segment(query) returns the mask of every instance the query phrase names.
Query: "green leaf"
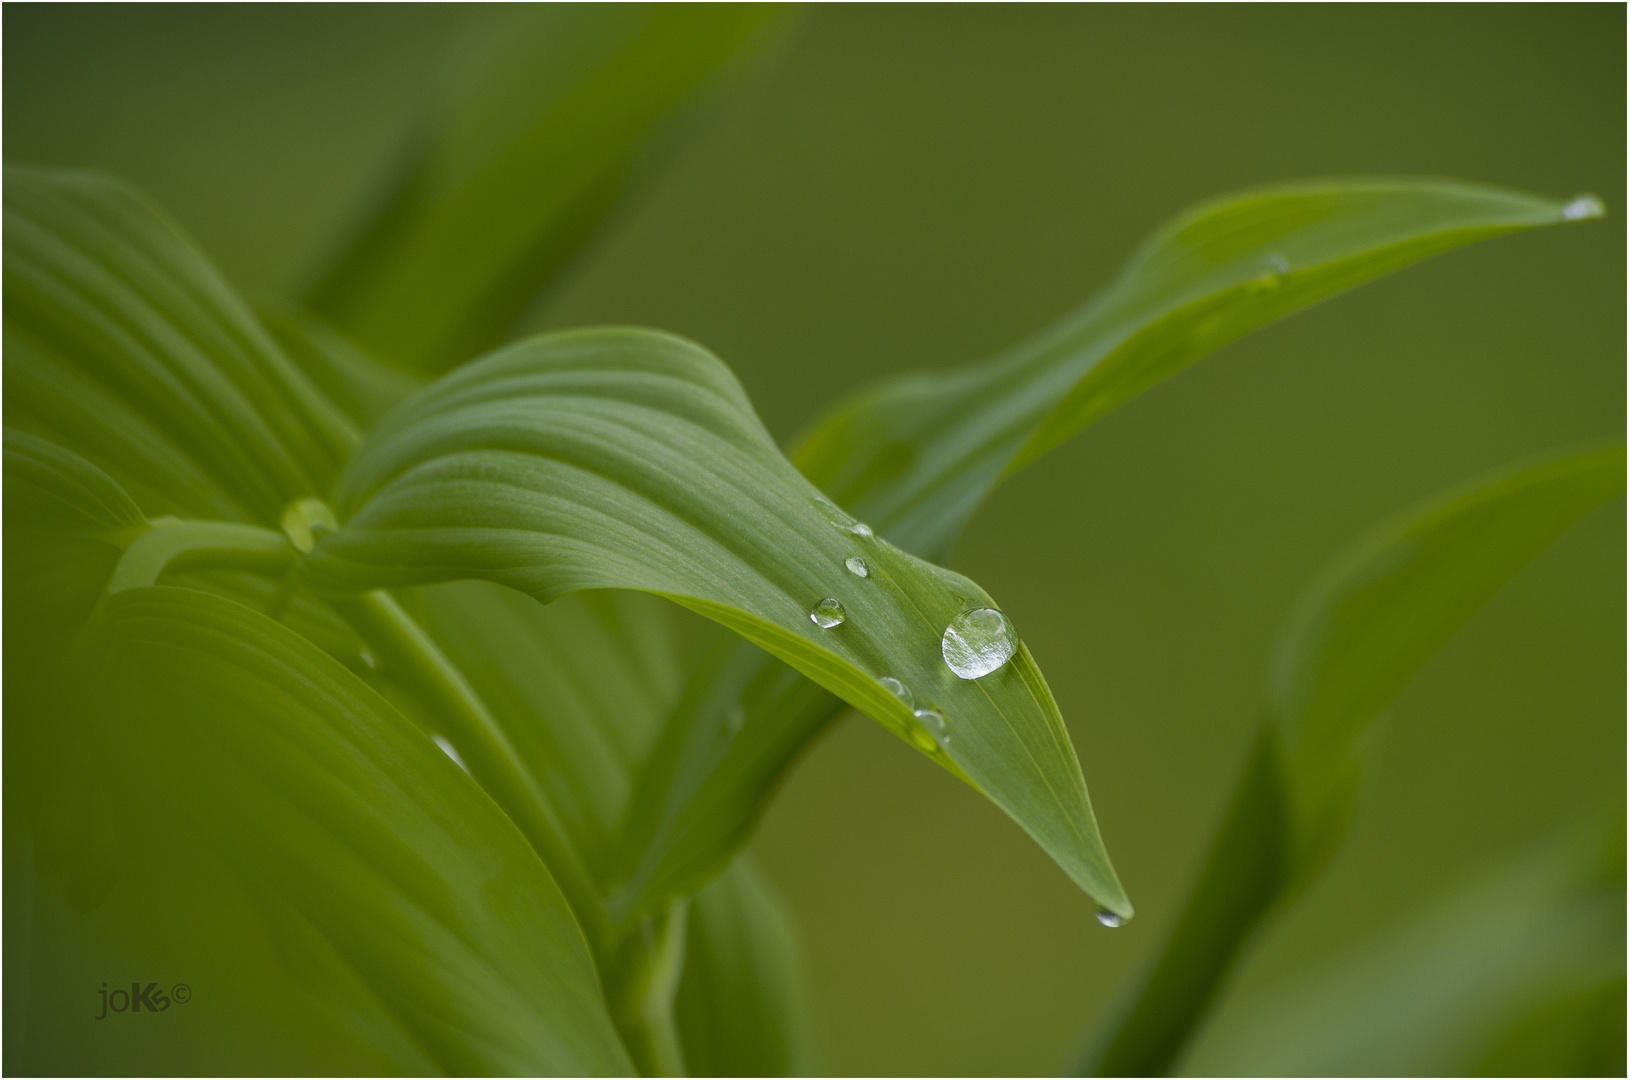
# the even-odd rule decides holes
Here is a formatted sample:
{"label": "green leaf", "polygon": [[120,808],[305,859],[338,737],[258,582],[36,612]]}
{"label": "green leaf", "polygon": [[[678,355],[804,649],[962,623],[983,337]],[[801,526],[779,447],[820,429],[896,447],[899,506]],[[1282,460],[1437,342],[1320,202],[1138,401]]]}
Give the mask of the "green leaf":
{"label": "green leaf", "polygon": [[[898,380],[837,407],[792,456],[805,475],[848,510],[920,557],[943,562],[978,504],[997,482],[1138,392],[1257,326],[1418,259],[1478,239],[1600,212],[1592,203],[1561,203],[1487,187],[1443,180],[1317,181],[1231,196],[1195,208],[1154,234],[1103,294],[1031,341],[974,368]],[[693,676],[682,705],[669,722],[656,768],[638,794],[629,844],[640,853],[628,887],[630,906],[699,888],[742,844],[793,760],[840,714],[842,704],[745,643]]]}
{"label": "green leaf", "polygon": [[92,627],[79,668],[85,689],[78,721],[93,727],[108,777],[140,805],[160,805],[200,836],[252,886],[273,890],[316,929],[440,1068],[457,1073],[627,1074],[630,1067],[605,1010],[586,943],[554,881],[517,830],[480,789],[430,741],[356,677],[291,631],[227,599],[162,585],[112,593]]}
{"label": "green leaf", "polygon": [[307,303],[366,349],[408,369],[436,373],[497,344],[537,293],[557,275],[617,202],[658,127],[734,58],[776,12],[774,5],[545,5],[505,8],[466,42],[408,145],[402,165],[364,228],[346,246],[307,296]]}
{"label": "green leaf", "polygon": [[1291,903],[1329,860],[1345,836],[1361,768],[1363,738],[1375,721],[1432,655],[1527,562],[1588,514],[1624,491],[1625,456],[1622,444],[1559,455],[1499,471],[1425,502],[1372,529],[1328,565],[1305,591],[1280,636],[1268,686],[1268,721],[1176,928],[1148,972],[1085,1056],[1079,1069],[1089,1075],[1163,1075],[1178,1057],[1253,932],[1268,914]]}
{"label": "green leaf", "polygon": [[353,425],[290,363],[199,252],[161,214],[128,188],[96,174],[7,166],[4,184],[5,377],[7,422],[77,452],[119,480],[148,512],[275,523],[288,501],[326,493],[357,436]]}
{"label": "green leaf", "polygon": [[1433,654],[1523,566],[1589,513],[1622,494],[1625,488],[1625,450],[1622,444],[1554,456],[1501,470],[1376,526],[1322,571],[1297,604],[1275,652],[1268,691],[1270,716],[1282,740],[1284,774],[1294,828],[1295,860],[1303,864],[1320,862],[1344,835],[1359,764],[1357,749],[1366,730]]}
{"label": "green leaf", "polygon": [[1493,236],[1600,213],[1597,205],[1569,204],[1508,190],[1442,180],[1364,179],[1304,182],[1235,195],[1199,206],[1156,232],[1101,295],[1032,340],[986,363],[952,372],[899,379],[840,407],[818,425],[793,457],[802,472],[845,507],[872,522],[905,548],[931,559],[943,559],[979,503],[995,484],[1130,398],[1245,333],[1326,297],[1439,252]]}
{"label": "green leaf", "polygon": [[98,540],[121,548],[149,526],[130,496],[107,474],[74,453],[34,436],[7,428],[4,432],[5,528],[45,532],[57,536]]}
{"label": "green leaf", "polygon": [[424,381],[386,366],[368,356],[338,332],[307,312],[277,309],[258,311],[258,319],[285,353],[328,399],[340,407],[360,432],[367,430],[392,408],[424,385]]}
{"label": "green leaf", "polygon": [[805,1015],[801,967],[789,917],[780,902],[743,856],[697,895],[691,905],[683,978],[675,1005],[689,1075],[696,1076],[793,1076],[814,1074],[813,1037]]}
{"label": "green leaf", "polygon": [[[662,594],[740,633],[872,716],[990,797],[1025,828],[1077,883],[1111,911],[1131,913],[1100,842],[1081,774],[1055,703],[1026,649],[1019,645],[1009,662],[981,679],[959,679],[940,656],[940,639],[950,621],[965,610],[994,604],[973,582],[903,553],[833,507],[780,456],[728,369],[699,347],[655,331],[607,330],[559,334],[522,343],[447,376],[387,418],[352,459],[339,488],[344,529],[321,542],[306,562],[307,579],[320,588],[347,590],[483,577],[548,600],[581,589],[632,588]],[[841,602],[846,621],[823,630],[811,614],[826,598]],[[898,679],[914,693],[917,715],[878,680]],[[868,577],[846,570],[845,559],[864,558]],[[948,717],[941,732],[930,707]]]}
{"label": "green leaf", "polygon": [[[1622,1001],[1624,939],[1624,884],[1594,877],[1590,848],[1574,839],[1513,858],[1391,929],[1344,951],[1214,1030],[1183,1068],[1201,1075],[1287,1075],[1312,1076],[1617,1075],[1623,1064],[1623,1012],[1603,1013],[1601,1004]],[[1519,1062],[1520,1072],[1499,1069]]]}

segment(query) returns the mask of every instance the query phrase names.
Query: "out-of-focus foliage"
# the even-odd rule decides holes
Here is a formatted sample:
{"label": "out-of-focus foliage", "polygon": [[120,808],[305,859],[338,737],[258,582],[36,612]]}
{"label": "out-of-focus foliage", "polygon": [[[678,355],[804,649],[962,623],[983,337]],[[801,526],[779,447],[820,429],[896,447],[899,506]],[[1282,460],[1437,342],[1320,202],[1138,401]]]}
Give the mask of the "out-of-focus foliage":
{"label": "out-of-focus foliage", "polygon": [[[1618,445],[1561,456],[1502,471],[1381,524],[1331,563],[1309,587],[1282,633],[1269,681],[1267,723],[1181,919],[1156,963],[1084,1061],[1083,1071],[1098,1075],[1164,1074],[1175,1061],[1246,943],[1266,914],[1289,905],[1328,861],[1346,833],[1368,738],[1384,709],[1449,637],[1526,563],[1585,516],[1624,492],[1625,449]],[[1588,948],[1619,950],[1596,935]],[[1414,1060],[1400,1049],[1397,1061]]]}
{"label": "out-of-focus foliage", "polygon": [[[1132,913],[1103,846],[1062,716],[1029,652],[1013,635],[1000,661],[975,677],[949,668],[940,635],[991,597],[940,562],[993,485],[1133,396],[1249,330],[1393,269],[1474,240],[1598,214],[1600,207],[1439,180],[1353,180],[1267,188],[1200,206],[1155,235],[1097,301],[983,366],[886,385],[834,410],[789,460],[775,447],[729,369],[699,346],[651,330],[584,330],[525,341],[477,360],[564,271],[698,100],[774,21],[769,6],[508,8],[464,45],[417,124],[378,201],[298,307],[254,314],[172,224],[123,185],[92,174],[7,168],[5,198],[7,689],[8,929],[19,888],[46,951],[7,962],[8,995],[96,926],[130,954],[174,968],[186,935],[176,912],[120,923],[108,908],[158,851],[249,911],[275,955],[271,989],[239,987],[200,1029],[229,1043],[254,1001],[289,996],[278,1030],[357,1070],[767,1075],[814,1067],[795,940],[781,903],[737,853],[790,763],[847,703],[867,713],[1008,811],[1115,922]],[[1339,841],[1355,738],[1438,644],[1531,554],[1623,485],[1621,449],[1514,473],[1372,538],[1313,591],[1288,638],[1262,743],[1183,924],[1132,1017],[1129,1065],[1167,1066],[1262,911],[1292,895]],[[1623,903],[1618,890],[1576,873],[1551,891],[1583,913],[1578,934],[1495,959],[1453,1025],[1417,1027],[1395,1061],[1467,1061],[1474,1027],[1481,1066],[1596,1060],[1615,983],[1566,953]],[[1371,999],[1409,972],[1401,960],[1330,979],[1307,1006],[1350,1047],[1388,1020]],[[1527,917],[1502,898],[1441,948],[1476,951]],[[182,1072],[172,1044],[153,1043],[120,1066]],[[166,824],[154,839],[144,816],[110,811],[144,804]],[[670,599],[723,627],[703,633]],[[1314,1060],[1281,1039],[1286,1061]]]}

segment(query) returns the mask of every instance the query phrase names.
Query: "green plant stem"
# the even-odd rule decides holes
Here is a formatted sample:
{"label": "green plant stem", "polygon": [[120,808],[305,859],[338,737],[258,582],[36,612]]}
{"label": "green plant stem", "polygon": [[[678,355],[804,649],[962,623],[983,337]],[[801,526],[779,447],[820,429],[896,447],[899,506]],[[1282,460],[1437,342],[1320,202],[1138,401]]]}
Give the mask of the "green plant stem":
{"label": "green plant stem", "polygon": [[635,1063],[646,1076],[677,1077],[686,1075],[686,1066],[673,1007],[683,971],[689,901],[681,898],[670,903],[663,914],[649,919],[623,945],[621,970],[626,974],[617,999],[616,1020]]}
{"label": "green plant stem", "polygon": [[473,777],[507,813],[541,857],[575,911],[604,980],[611,957],[611,933],[599,895],[540,784],[523,765],[518,754],[465,676],[389,593],[381,591],[329,601],[358,628],[380,654],[382,661],[423,697],[445,729],[442,733],[458,750]]}
{"label": "green plant stem", "polygon": [[1240,949],[1281,894],[1288,879],[1288,821],[1274,732],[1264,726],[1186,907],[1159,956],[1119,1014],[1079,1062],[1077,1076],[1159,1076],[1167,1074],[1183,1052],[1233,966]]}
{"label": "green plant stem", "polygon": [[296,562],[297,552],[283,534],[254,526],[215,521],[171,521],[155,526],[132,540],[112,573],[105,591],[109,595],[133,588],[153,586],[164,572],[183,569],[232,568],[282,575]]}

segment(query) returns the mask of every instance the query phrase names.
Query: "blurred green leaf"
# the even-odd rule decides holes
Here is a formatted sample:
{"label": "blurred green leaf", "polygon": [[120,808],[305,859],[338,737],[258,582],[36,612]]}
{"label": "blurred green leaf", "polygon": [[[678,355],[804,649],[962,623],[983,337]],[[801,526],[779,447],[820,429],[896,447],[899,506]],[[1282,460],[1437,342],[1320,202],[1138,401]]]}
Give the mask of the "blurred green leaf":
{"label": "blurred green leaf", "polygon": [[1522,567],[1588,514],[1624,492],[1626,451],[1620,444],[1554,456],[1501,470],[1374,527],[1321,572],[1298,603],[1283,632],[1272,665],[1268,692],[1270,717],[1281,739],[1283,772],[1293,826],[1293,857],[1304,874],[1316,868],[1343,838],[1360,765],[1359,744],[1367,729],[1434,653]]}
{"label": "blurred green leaf", "polygon": [[[321,542],[306,561],[306,578],[318,587],[346,591],[478,576],[509,585],[545,601],[586,588],[638,589],[667,596],[747,637],[872,716],[1001,805],[1103,906],[1129,916],[1130,908],[1102,848],[1079,769],[1055,703],[1026,649],[1017,644],[1010,661],[980,679],[960,679],[941,658],[941,636],[954,617],[994,603],[974,583],[901,552],[831,505],[780,456],[729,370],[705,351],[680,339],[648,331],[608,330],[560,334],[521,343],[445,377],[386,419],[351,460],[339,490],[344,529]],[[896,678],[913,693],[917,713],[879,681]],[[840,604],[841,624],[817,626],[822,603]],[[864,559],[865,577],[844,566],[851,558]]]}
{"label": "blurred green leaf", "polygon": [[[1569,842],[1522,854],[1392,928],[1375,934],[1250,1007],[1202,1041],[1184,1068],[1198,1075],[1316,1076],[1621,1075],[1623,1070],[1624,882],[1604,880],[1595,873],[1592,845]],[[1615,1014],[1602,1010],[1616,1000]]]}
{"label": "blurred green leaf", "polygon": [[808,1029],[801,969],[789,918],[780,902],[743,856],[696,895],[691,907],[684,971],[675,1006],[689,1074],[696,1076],[793,1076],[814,1074],[812,1035]]}
{"label": "blurred green leaf", "polygon": [[361,352],[354,344],[319,319],[303,311],[276,309],[258,311],[259,320],[284,352],[328,399],[341,408],[359,431],[366,431],[393,407],[424,385],[424,381],[386,366]]}
{"label": "blurred green leaf", "polygon": [[149,514],[176,513],[274,524],[288,500],[326,493],[357,436],[351,423],[292,365],[198,251],[161,214],[128,188],[97,174],[6,166],[4,199],[5,381],[7,422],[89,458],[125,486]]}
{"label": "blurred green leaf", "polygon": [[[1152,236],[1104,293],[1042,334],[987,363],[949,373],[906,377],[860,396],[828,413],[792,456],[799,469],[838,503],[917,556],[943,562],[975,509],[995,484],[1117,405],[1245,332],[1374,277],[1473,240],[1580,217],[1579,207],[1499,189],[1444,180],[1359,180],[1301,183],[1222,198],[1189,211]],[[655,770],[638,794],[630,844],[641,852],[629,888],[654,898],[692,890],[725,864],[746,837],[791,763],[842,711],[842,702],[792,675],[752,645],[721,640],[714,647],[735,652],[692,674],[692,684],[663,734],[666,771]]]}
{"label": "blurred green leaf", "polygon": [[1487,186],[1429,179],[1359,179],[1303,182],[1234,195],[1198,206],[1164,227],[1145,243],[1102,294],[1037,337],[988,362],[957,371],[899,379],[837,408],[816,426],[793,457],[801,471],[841,504],[872,522],[904,548],[931,559],[943,559],[980,501],[997,483],[1127,400],[1232,340],[1321,299],[1443,251],[1475,241],[1580,216],[1559,201]]}
{"label": "blurred green leaf", "polygon": [[583,935],[544,865],[491,800],[424,735],[349,672],[289,630],[227,599],[162,585],[120,591],[108,597],[77,660],[84,694],[77,722],[94,727],[107,777],[142,805],[163,804],[251,883],[281,896],[322,935],[439,1067],[451,1072],[626,1074],[630,1066],[606,1013]]}
{"label": "blurred green leaf", "polygon": [[1268,722],[1177,926],[1147,974],[1083,1059],[1081,1071],[1091,1075],[1161,1075],[1171,1067],[1249,938],[1269,911],[1289,904],[1326,864],[1345,836],[1360,774],[1364,737],[1384,710],[1436,651],[1522,567],[1588,514],[1624,492],[1626,455],[1622,444],[1557,455],[1498,471],[1408,510],[1374,528],[1331,562],[1307,588],[1279,637],[1268,686]]}
{"label": "blurred green leaf", "polygon": [[684,101],[716,76],[774,16],[776,5],[739,4],[520,5],[502,9],[463,44],[430,107],[418,123],[399,168],[370,218],[311,289],[306,303],[366,349],[409,370],[438,373],[497,344],[531,300],[558,273],[616,204],[641,156],[650,153],[654,133]]}

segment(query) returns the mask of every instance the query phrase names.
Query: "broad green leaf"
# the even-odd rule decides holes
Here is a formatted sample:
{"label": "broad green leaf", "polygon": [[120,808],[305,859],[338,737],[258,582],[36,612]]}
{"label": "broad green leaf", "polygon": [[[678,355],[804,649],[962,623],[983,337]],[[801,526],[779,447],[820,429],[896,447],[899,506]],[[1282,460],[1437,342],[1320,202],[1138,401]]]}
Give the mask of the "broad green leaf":
{"label": "broad green leaf", "polygon": [[670,604],[637,592],[585,592],[564,597],[546,606],[517,591],[482,581],[463,581],[421,588],[415,612],[486,704],[524,762],[548,792],[569,841],[594,878],[597,895],[604,899],[615,881],[618,832],[636,776],[644,767],[661,722],[683,685],[683,671],[668,622]]}
{"label": "broad green leaf", "polygon": [[1625,492],[1625,450],[1621,444],[1555,456],[1502,470],[1378,525],[1328,566],[1309,587],[1287,623],[1273,661],[1268,693],[1270,717],[1280,736],[1297,862],[1317,863],[1343,836],[1358,766],[1357,748],[1364,732],[1434,653],[1522,567],[1589,513]]}
{"label": "broad green leaf", "polygon": [[1558,455],[1496,472],[1419,505],[1372,529],[1328,565],[1305,591],[1280,636],[1268,684],[1268,715],[1258,745],[1177,926],[1149,971],[1086,1055],[1079,1069],[1089,1075],[1157,1075],[1169,1070],[1254,930],[1274,908],[1289,904],[1329,860],[1344,837],[1359,776],[1363,735],[1432,655],[1525,564],[1589,513],[1624,492],[1624,447],[1620,445]]}
{"label": "broad green leaf", "polygon": [[1568,203],[1487,186],[1427,179],[1361,179],[1304,182],[1235,195],[1196,207],[1154,234],[1102,294],[1034,339],[988,362],[950,373],[900,379],[835,410],[813,430],[793,458],[804,474],[846,508],[872,522],[903,547],[927,558],[944,558],[977,505],[996,483],[1130,398],[1245,333],[1340,291],[1438,253],[1481,239],[1601,213],[1594,201]]}
{"label": "broad green leaf", "polygon": [[[1316,1076],[1619,1075],[1623,1070],[1624,891],[1621,876],[1614,883],[1596,877],[1587,847],[1574,842],[1522,854],[1401,923],[1340,954],[1217,1028],[1198,1045],[1183,1070],[1198,1075]],[[1602,1010],[1616,999],[1615,1013]]]}
{"label": "broad green leaf", "polygon": [[167,220],[130,189],[94,173],[6,167],[4,188],[5,379],[7,424],[40,435],[89,459],[122,483],[148,512],[276,523],[285,503],[302,496],[325,495],[357,436],[354,426],[292,365],[197,250]]}
{"label": "broad green leaf", "polygon": [[776,12],[773,4],[523,5],[503,9],[467,40],[413,134],[400,167],[366,225],[346,245],[308,295],[306,303],[366,349],[408,370],[436,372],[471,358],[498,343],[535,295],[554,278],[616,204],[640,159],[650,151],[654,133],[681,103],[718,75]]}
{"label": "broad green leaf", "polygon": [[692,902],[685,952],[684,974],[675,1005],[688,1073],[694,1076],[794,1076],[814,1074],[813,1039],[803,1002],[802,972],[789,917],[778,900],[743,856],[699,893]]}
{"label": "broad green leaf", "polygon": [[627,1074],[630,1067],[604,1007],[586,943],[552,877],[510,821],[434,744],[353,675],[289,630],[227,599],[185,589],[156,585],[111,593],[94,623],[78,661],[83,686],[79,722],[93,727],[110,781],[193,830],[253,886],[273,890],[316,929],[440,1068],[457,1073]]}
{"label": "broad green leaf", "polygon": [[[1601,208],[1587,198],[1567,204],[1488,187],[1442,180],[1367,180],[1308,182],[1228,197],[1195,208],[1153,235],[1104,293],[1032,340],[984,364],[948,373],[904,378],[862,395],[829,413],[792,456],[805,475],[845,508],[915,555],[943,562],[980,501],[998,481],[1132,396],[1247,331],[1354,285],[1457,245],[1533,226],[1597,215]],[[628,844],[638,857],[627,888],[630,906],[693,889],[724,865],[746,837],[792,762],[841,712],[842,704],[743,642],[732,656],[694,674],[683,705],[670,721],[657,760],[670,762],[639,793]]]}
{"label": "broad green leaf", "polygon": [[[636,589],[664,595],[738,632],[869,714],[986,794],[1025,827],[1077,883],[1111,911],[1131,913],[1100,842],[1081,774],[1055,703],[1026,649],[1018,645],[1009,662],[980,679],[959,679],[941,657],[941,637],[954,617],[994,603],[976,584],[900,551],[836,509],[780,456],[728,369],[702,349],[671,336],[648,331],[604,330],[554,335],[519,344],[447,376],[387,418],[353,457],[338,489],[344,529],[322,541],[305,562],[306,580],[324,589],[351,590],[484,577],[547,600],[586,588]],[[816,623],[825,600],[840,604],[845,619],[827,629]],[[914,696],[917,714],[878,680],[898,679]],[[864,559],[866,577],[844,567],[850,558]]]}
{"label": "broad green leaf", "polygon": [[329,400],[342,410],[359,431],[366,431],[392,408],[424,385],[424,381],[383,365],[360,351],[355,345],[320,320],[304,312],[276,309],[258,311],[258,319],[285,353]]}
{"label": "broad green leaf", "polygon": [[56,536],[99,540],[120,548],[149,526],[130,496],[106,473],[72,452],[24,432],[4,430],[5,522],[7,528],[45,532]]}

